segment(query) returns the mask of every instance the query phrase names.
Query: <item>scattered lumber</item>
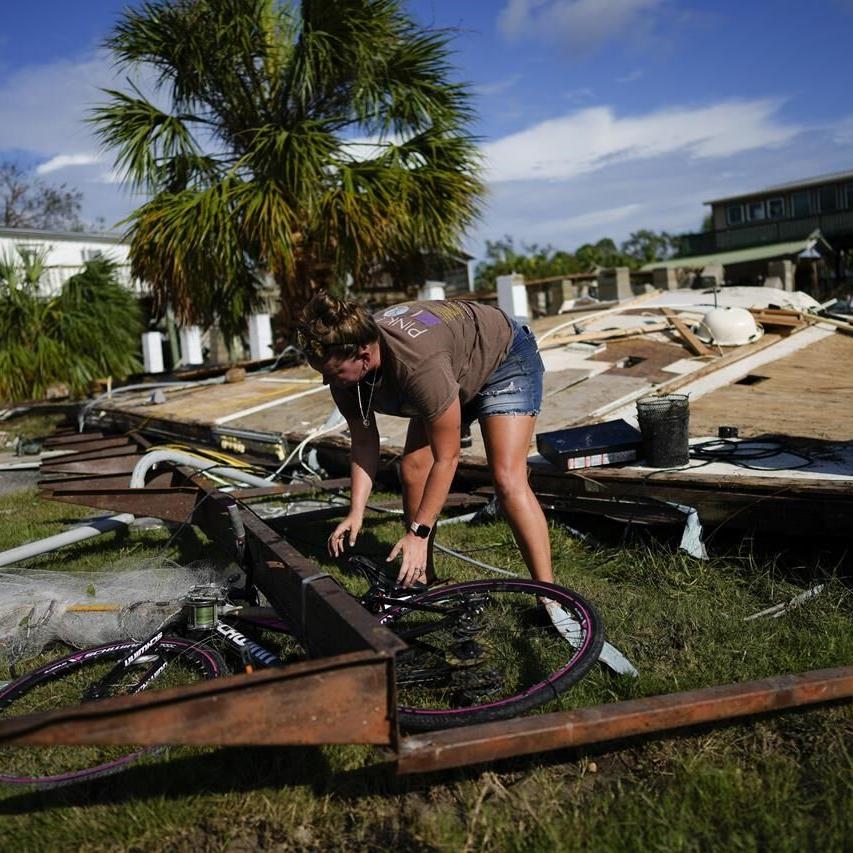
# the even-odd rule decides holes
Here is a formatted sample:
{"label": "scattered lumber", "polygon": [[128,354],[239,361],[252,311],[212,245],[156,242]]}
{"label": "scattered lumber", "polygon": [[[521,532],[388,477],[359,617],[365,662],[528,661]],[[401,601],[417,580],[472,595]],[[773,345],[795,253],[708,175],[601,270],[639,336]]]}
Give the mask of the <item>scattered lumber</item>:
{"label": "scattered lumber", "polygon": [[844,334],[853,335],[853,324],[833,318],[813,315],[806,315],[804,319],[810,324],[824,323],[835,327],[840,332]]}
{"label": "scattered lumber", "polygon": [[670,328],[669,320],[648,323],[641,326],[582,332],[577,334],[556,336],[552,341],[539,348],[543,349],[561,347],[571,343],[633,337],[664,330]]}
{"label": "scattered lumber", "polygon": [[685,322],[671,309],[667,307],[662,307],[661,311],[681,337],[685,345],[694,355],[703,356],[712,356],[717,354],[712,349],[705,344],[696,336]]}

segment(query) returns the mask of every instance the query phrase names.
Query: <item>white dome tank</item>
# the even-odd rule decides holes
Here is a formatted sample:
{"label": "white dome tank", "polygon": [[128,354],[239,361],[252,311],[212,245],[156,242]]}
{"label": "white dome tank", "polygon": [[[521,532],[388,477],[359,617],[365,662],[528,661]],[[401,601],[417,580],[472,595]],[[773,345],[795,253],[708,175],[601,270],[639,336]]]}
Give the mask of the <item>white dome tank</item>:
{"label": "white dome tank", "polygon": [[704,342],[721,346],[738,346],[758,340],[763,335],[763,328],[757,324],[753,316],[746,308],[728,306],[714,308],[707,312],[693,330],[697,337]]}

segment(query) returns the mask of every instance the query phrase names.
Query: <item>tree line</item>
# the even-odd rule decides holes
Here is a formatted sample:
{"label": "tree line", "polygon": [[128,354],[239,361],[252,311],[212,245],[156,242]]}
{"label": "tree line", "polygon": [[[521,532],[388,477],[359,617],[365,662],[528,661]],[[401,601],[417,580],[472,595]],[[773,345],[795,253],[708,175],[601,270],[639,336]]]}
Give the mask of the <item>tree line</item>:
{"label": "tree line", "polygon": [[508,235],[500,240],[486,242],[485,259],[475,267],[475,289],[479,291],[494,290],[497,277],[515,272],[523,275],[528,280],[532,280],[593,271],[598,268],[624,266],[635,269],[652,262],[665,260],[680,255],[682,246],[682,236],[640,228],[618,245],[610,238],[603,238],[594,243],[583,244],[573,252],[535,244],[522,243],[517,247],[513,237]]}

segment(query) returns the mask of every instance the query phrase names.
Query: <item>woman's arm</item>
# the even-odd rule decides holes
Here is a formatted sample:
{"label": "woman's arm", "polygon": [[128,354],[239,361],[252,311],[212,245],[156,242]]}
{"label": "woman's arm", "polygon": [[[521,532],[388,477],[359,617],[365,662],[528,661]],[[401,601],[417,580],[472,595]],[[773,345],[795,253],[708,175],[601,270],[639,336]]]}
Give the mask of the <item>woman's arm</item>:
{"label": "woman's arm", "polygon": [[360,420],[347,421],[351,437],[351,498],[349,514],[333,531],[327,542],[329,555],[336,557],[342,555],[346,542],[351,548],[355,544],[363,523],[364,510],[372,490],[379,459],[379,435],[374,417],[369,427],[365,427]]}
{"label": "woman's arm", "polygon": [[[426,481],[421,501],[411,521],[433,527],[446,500],[458,465],[460,448],[461,407],[457,396],[448,408],[434,420],[425,423],[425,428],[434,460]],[[428,553],[428,541],[408,531],[394,546],[387,560],[393,560],[402,553],[402,564],[396,581],[405,587],[425,579]]]}

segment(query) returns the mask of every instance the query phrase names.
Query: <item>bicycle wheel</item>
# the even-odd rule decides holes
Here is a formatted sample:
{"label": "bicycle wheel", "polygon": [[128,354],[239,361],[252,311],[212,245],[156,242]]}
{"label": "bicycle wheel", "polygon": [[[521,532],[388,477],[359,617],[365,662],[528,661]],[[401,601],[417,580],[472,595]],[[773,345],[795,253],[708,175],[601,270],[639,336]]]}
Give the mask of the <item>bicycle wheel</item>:
{"label": "bicycle wheel", "polygon": [[[112,669],[117,661],[139,645],[132,641],[122,641],[83,650],[51,662],[0,688],[0,719],[79,705]],[[116,772],[159,747],[95,746],[0,747],[0,782],[48,787],[68,784]],[[98,690],[99,695],[124,695],[146,689],[156,676],[158,686],[173,687],[223,675],[224,665],[218,653],[179,638],[165,637],[147,655],[128,667],[127,677],[109,686],[108,694]]]}
{"label": "bicycle wheel", "polygon": [[[603,626],[595,608],[572,591],[548,583],[518,579],[465,582],[426,592],[385,612],[378,618],[410,645],[397,659],[398,719],[402,727],[413,732],[510,718],[551,700],[582,678],[597,660],[604,642]],[[430,610],[412,609],[412,604],[430,606]]]}

